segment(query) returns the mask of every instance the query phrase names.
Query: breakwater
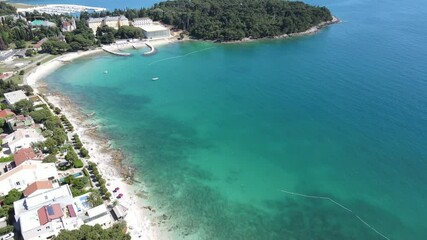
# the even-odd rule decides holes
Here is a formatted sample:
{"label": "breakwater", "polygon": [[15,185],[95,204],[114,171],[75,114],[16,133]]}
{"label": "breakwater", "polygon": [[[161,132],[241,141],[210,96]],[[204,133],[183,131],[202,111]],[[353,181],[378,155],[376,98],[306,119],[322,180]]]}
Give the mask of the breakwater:
{"label": "breakwater", "polygon": [[110,50],[104,47],[102,49],[106,52],[116,55],[121,56],[131,56],[131,53],[117,52]]}
{"label": "breakwater", "polygon": [[150,48],[150,51],[144,53],[143,55],[146,56],[152,55],[156,53],[156,49],[151,44],[147,43],[146,44],[145,42],[146,46]]}

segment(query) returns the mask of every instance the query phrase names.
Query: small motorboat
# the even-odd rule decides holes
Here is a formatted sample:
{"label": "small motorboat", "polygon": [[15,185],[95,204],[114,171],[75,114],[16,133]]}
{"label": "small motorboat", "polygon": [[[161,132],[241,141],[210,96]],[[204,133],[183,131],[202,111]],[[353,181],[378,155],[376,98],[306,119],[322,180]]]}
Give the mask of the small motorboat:
{"label": "small motorboat", "polygon": [[104,74],[108,74],[108,71],[106,70],[105,69]]}
{"label": "small motorboat", "polygon": [[154,77],[153,76],[152,81],[156,81],[159,80],[159,77]]}

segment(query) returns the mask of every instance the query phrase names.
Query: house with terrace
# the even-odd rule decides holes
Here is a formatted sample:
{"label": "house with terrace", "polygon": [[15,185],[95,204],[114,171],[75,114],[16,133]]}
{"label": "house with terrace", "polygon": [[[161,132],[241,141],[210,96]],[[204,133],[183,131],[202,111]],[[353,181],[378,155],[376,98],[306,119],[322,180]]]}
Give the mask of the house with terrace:
{"label": "house with terrace", "polygon": [[15,153],[13,157],[13,163],[14,167],[16,167],[27,161],[31,160],[32,161],[37,161],[42,162],[43,160],[43,155],[41,152],[37,152],[37,153],[31,148],[22,148]]}
{"label": "house with terrace", "polygon": [[60,230],[72,230],[77,229],[84,223],[78,216],[77,218],[75,200],[68,185],[63,185],[63,186],[51,189],[38,193],[34,193],[23,199],[14,202],[15,215],[15,219],[19,226],[23,240],[36,239],[49,239],[59,234]]}
{"label": "house with terrace", "polygon": [[32,117],[30,116],[21,115],[17,115],[8,119],[7,122],[8,125],[11,130],[15,131],[18,129],[29,128],[33,128],[35,127],[35,123]]}
{"label": "house with terrace", "polygon": [[43,163],[40,161],[36,161],[28,160],[16,167],[6,172],[3,172],[0,176],[0,195],[7,195],[10,190],[15,189],[22,191],[26,189],[29,185],[37,181],[44,180],[52,180],[58,178],[58,174],[57,169],[54,163]]}
{"label": "house with terrace", "polygon": [[14,202],[15,219],[19,226],[20,231],[24,240],[43,239],[49,239],[59,234],[60,230],[72,230],[77,229],[84,225],[94,226],[98,224],[104,228],[112,227],[114,220],[109,210],[104,204],[94,207],[88,202],[89,193],[73,198],[71,190],[68,184],[53,188],[47,183],[38,182],[37,184],[30,185],[24,192],[25,198]]}
{"label": "house with terrace", "polygon": [[24,129],[19,128],[14,132],[8,135],[3,139],[3,143],[5,147],[9,148],[10,152],[12,154],[19,150],[23,148],[30,148],[32,143],[34,143],[44,141],[44,138],[41,133],[40,129],[36,129],[32,128]]}

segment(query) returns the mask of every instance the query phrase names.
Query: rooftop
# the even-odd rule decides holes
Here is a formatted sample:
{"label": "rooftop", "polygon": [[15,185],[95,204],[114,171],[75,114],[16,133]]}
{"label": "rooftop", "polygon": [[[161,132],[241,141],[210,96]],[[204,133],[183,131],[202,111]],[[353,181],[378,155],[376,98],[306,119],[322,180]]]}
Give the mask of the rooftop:
{"label": "rooftop", "polygon": [[34,26],[48,26],[46,27],[56,26],[56,24],[52,22],[44,20],[35,20],[31,22],[31,25]]}
{"label": "rooftop", "polygon": [[33,47],[34,48],[40,48],[43,43],[49,39],[45,37],[45,38],[42,39],[36,43]]}
{"label": "rooftop", "polygon": [[24,99],[28,100],[28,98],[25,93],[25,92],[21,90],[17,90],[12,92],[4,93],[4,97],[5,97],[8,104],[12,105],[21,100],[25,100]]}
{"label": "rooftop", "polygon": [[19,128],[14,132],[8,135],[3,139],[3,143],[7,143],[10,147],[10,145],[15,143],[16,142],[24,139],[41,141],[44,139],[43,137],[36,129],[32,128],[25,129]]}
{"label": "rooftop", "polygon": [[158,24],[154,24],[156,25],[145,25],[141,27],[144,31],[149,32],[159,31],[168,30],[167,28],[162,25]]}
{"label": "rooftop", "polygon": [[102,22],[104,18],[89,18],[88,21],[88,23],[95,23]]}
{"label": "rooftop", "polygon": [[49,222],[55,219],[57,219],[63,216],[63,212],[62,211],[61,206],[59,203],[55,203],[57,204],[48,205],[41,208],[37,211],[39,219],[40,225],[44,225]]}
{"label": "rooftop", "polygon": [[14,202],[15,218],[17,221],[21,214],[32,209],[35,209],[49,204],[49,203],[62,201],[66,205],[74,202],[71,191],[68,185],[64,185],[57,188],[54,188],[45,192],[30,196],[26,198]]}
{"label": "rooftop", "polygon": [[25,189],[23,193],[25,197],[27,197],[38,190],[45,189],[52,189],[53,187],[52,183],[50,181],[46,180],[47,181],[37,181],[31,184]]}
{"label": "rooftop", "polygon": [[41,156],[36,154],[32,148],[24,148],[19,150],[15,153],[14,158],[15,166],[19,166],[20,165],[24,162],[28,160],[41,159]]}
{"label": "rooftop", "polygon": [[16,114],[9,109],[3,109],[5,110],[1,110],[0,113],[0,118],[6,118],[6,117],[11,115],[13,116]]}

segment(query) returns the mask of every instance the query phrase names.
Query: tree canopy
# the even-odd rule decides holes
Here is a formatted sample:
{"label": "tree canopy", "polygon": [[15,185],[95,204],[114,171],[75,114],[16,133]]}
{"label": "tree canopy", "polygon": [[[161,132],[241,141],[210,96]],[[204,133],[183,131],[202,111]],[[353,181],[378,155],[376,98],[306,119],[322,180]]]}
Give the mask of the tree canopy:
{"label": "tree canopy", "polygon": [[14,104],[13,109],[16,113],[21,114],[27,115],[28,114],[32,111],[34,107],[32,102],[30,100],[24,99],[19,101]]}
{"label": "tree canopy", "polygon": [[100,12],[82,15],[83,20],[90,16],[95,17],[103,17],[107,15],[124,15],[130,19],[141,17],[149,17],[156,21],[160,21],[173,27],[187,31],[194,38],[199,39],[225,41],[240,40],[247,37],[255,38],[272,37],[280,35],[300,32],[305,31],[319,23],[332,20],[332,16],[329,10],[325,7],[312,6],[299,1],[271,0],[174,0],[164,1],[153,5],[153,7],[146,9],[137,9],[115,10],[112,12]]}
{"label": "tree canopy", "polygon": [[218,40],[222,41],[239,40],[245,37],[259,38],[262,37],[271,37],[279,35],[300,32],[304,31],[322,22],[333,20],[330,11],[325,7],[316,7],[300,2],[277,0],[248,0],[244,1],[236,0],[178,0],[162,2],[150,9],[149,14],[154,20],[159,20],[167,24],[171,24],[178,28],[186,30],[194,37],[200,39]]}
{"label": "tree canopy", "polygon": [[8,15],[11,14],[15,14],[16,12],[16,8],[11,5],[7,4],[4,2],[0,2],[0,16]]}
{"label": "tree canopy", "polygon": [[84,240],[88,239],[95,240],[129,240],[131,239],[130,235],[125,233],[126,226],[123,224],[117,224],[108,229],[104,229],[98,224],[94,226],[85,225],[81,226],[78,230],[73,230],[71,231],[61,230],[60,234],[52,239],[57,240]]}

